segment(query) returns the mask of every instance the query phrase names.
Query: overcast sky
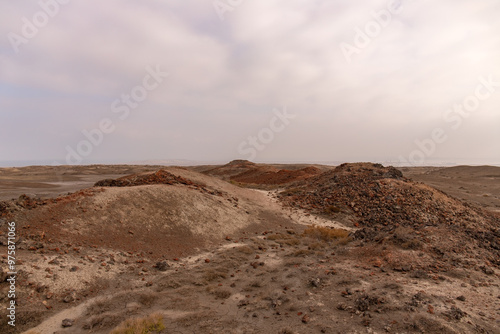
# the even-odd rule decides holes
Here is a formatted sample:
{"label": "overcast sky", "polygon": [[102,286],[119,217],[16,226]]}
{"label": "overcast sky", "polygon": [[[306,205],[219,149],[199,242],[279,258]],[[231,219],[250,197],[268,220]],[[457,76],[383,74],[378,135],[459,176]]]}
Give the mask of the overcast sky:
{"label": "overcast sky", "polygon": [[441,162],[500,163],[500,2],[496,0],[408,0],[394,1],[364,0],[352,1],[330,0],[177,0],[105,0],[0,1],[0,160],[32,160],[78,163],[149,160],[154,159],[187,159],[201,161],[228,161],[234,159],[250,159],[257,161],[404,161],[427,164]]}

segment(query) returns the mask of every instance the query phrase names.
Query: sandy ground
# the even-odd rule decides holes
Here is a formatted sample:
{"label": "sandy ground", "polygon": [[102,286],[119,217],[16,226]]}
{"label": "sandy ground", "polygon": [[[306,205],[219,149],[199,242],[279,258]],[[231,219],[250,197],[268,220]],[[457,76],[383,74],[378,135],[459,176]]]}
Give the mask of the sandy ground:
{"label": "sandy ground", "polygon": [[500,212],[500,167],[484,166],[459,166],[455,167],[423,167],[401,168],[405,176],[432,186],[443,191],[449,195],[470,202],[476,203],[485,208],[492,211]]}
{"label": "sandy ground", "polygon": [[0,168],[0,201],[19,197],[20,195],[25,194],[35,197],[47,198],[61,195],[92,186],[97,181],[108,178],[116,178],[125,175],[136,173],[158,170],[162,166],[149,166],[115,165],[111,166],[105,165],[92,165],[90,166],[38,166],[22,167]]}

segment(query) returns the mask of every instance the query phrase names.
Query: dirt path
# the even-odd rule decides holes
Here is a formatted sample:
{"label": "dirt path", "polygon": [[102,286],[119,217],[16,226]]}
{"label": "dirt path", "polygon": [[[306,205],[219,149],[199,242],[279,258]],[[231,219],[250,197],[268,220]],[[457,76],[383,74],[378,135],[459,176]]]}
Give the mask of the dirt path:
{"label": "dirt path", "polygon": [[302,225],[309,226],[313,225],[327,227],[344,229],[353,232],[357,230],[355,228],[349,227],[342,223],[342,222],[331,219],[326,218],[311,214],[304,210],[296,208],[286,208],[282,206],[278,199],[276,195],[280,190],[275,191],[255,190],[256,191],[264,194],[269,200],[269,207],[275,210],[279,210],[287,217],[291,219],[294,223]]}

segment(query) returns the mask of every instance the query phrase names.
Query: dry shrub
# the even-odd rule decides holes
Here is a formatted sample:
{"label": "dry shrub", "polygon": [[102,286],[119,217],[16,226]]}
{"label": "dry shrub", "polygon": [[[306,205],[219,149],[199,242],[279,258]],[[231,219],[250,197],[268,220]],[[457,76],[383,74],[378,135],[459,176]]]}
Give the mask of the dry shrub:
{"label": "dry shrub", "polygon": [[144,292],[140,294],[138,299],[141,304],[149,307],[153,305],[154,303],[158,298],[158,294],[153,292]]}
{"label": "dry shrub", "polygon": [[295,246],[300,244],[300,240],[296,239],[290,239],[286,240],[280,241],[278,243],[290,246]]}
{"label": "dry shrub", "polygon": [[321,250],[325,248],[326,246],[326,244],[322,242],[314,242],[310,244],[308,248],[311,250]]}
{"label": "dry shrub", "polygon": [[291,196],[299,194],[303,191],[302,190],[298,188],[293,188],[286,190],[280,193],[280,195],[285,196]]}
{"label": "dry shrub", "polygon": [[414,230],[410,228],[403,227],[399,227],[395,229],[394,233],[390,239],[389,239],[391,243],[403,249],[408,250],[417,250],[422,248],[422,243],[417,237]]}
{"label": "dry shrub", "polygon": [[342,212],[342,209],[338,207],[332,205],[325,208],[325,212],[329,214],[333,214]]}
{"label": "dry shrub", "polygon": [[303,257],[311,254],[312,252],[311,250],[307,249],[300,249],[291,253],[291,256],[294,257]]}
{"label": "dry shrub", "polygon": [[242,247],[238,247],[235,249],[239,252],[244,253],[242,254],[247,254],[249,255],[255,253],[255,250],[248,246],[240,246]]}
{"label": "dry shrub", "polygon": [[227,271],[225,270],[218,270],[210,269],[204,272],[204,279],[209,282],[219,279],[223,279],[227,278]]}
{"label": "dry shrub", "polygon": [[231,291],[224,289],[217,289],[219,290],[215,290],[213,293],[217,299],[225,299],[229,298],[232,294]]}
{"label": "dry shrub", "polygon": [[109,298],[98,300],[92,304],[92,307],[87,308],[87,316],[98,315],[102,314],[111,310],[113,303],[110,298]]}
{"label": "dry shrub", "polygon": [[300,244],[300,240],[294,235],[275,233],[277,234],[270,235],[266,237],[267,240],[274,241],[279,244],[282,245],[286,245],[293,246],[298,245]]}
{"label": "dry shrub", "polygon": [[89,330],[93,330],[103,328],[109,328],[113,326],[120,322],[123,318],[121,315],[113,313],[108,312],[101,314],[88,318],[83,327],[84,329]]}
{"label": "dry shrub", "polygon": [[278,240],[289,239],[290,237],[290,236],[279,233],[275,233],[277,234],[274,234],[266,236],[266,239],[269,240],[274,241]]}
{"label": "dry shrub", "polygon": [[112,334],[143,334],[158,333],[165,329],[163,322],[163,316],[160,314],[153,314],[149,316],[144,318],[136,318],[128,319],[123,322],[110,332]]}
{"label": "dry shrub", "polygon": [[326,242],[336,241],[340,243],[347,243],[350,239],[349,235],[349,231],[342,229],[325,227],[317,226],[311,226],[304,230],[302,235],[308,237]]}

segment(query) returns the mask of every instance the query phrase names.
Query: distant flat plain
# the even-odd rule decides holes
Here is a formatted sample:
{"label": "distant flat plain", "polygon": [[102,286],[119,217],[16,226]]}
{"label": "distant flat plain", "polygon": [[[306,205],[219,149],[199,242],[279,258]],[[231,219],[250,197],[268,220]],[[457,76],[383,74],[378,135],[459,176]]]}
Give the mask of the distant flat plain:
{"label": "distant flat plain", "polygon": [[[37,166],[0,168],[0,200],[7,200],[16,198],[23,194],[33,197],[47,198],[65,194],[93,186],[96,181],[109,178],[115,178],[131,174],[155,171],[164,167],[159,165],[85,165],[81,166]],[[399,168],[406,177],[432,186],[452,196],[480,206],[491,211],[500,212],[500,167],[488,166],[456,166],[454,167],[403,167]],[[272,165],[280,168],[291,169],[303,168],[306,164],[296,165]],[[200,171],[207,168],[197,166],[184,168]],[[331,169],[335,166],[325,166],[313,165],[324,170]]]}

